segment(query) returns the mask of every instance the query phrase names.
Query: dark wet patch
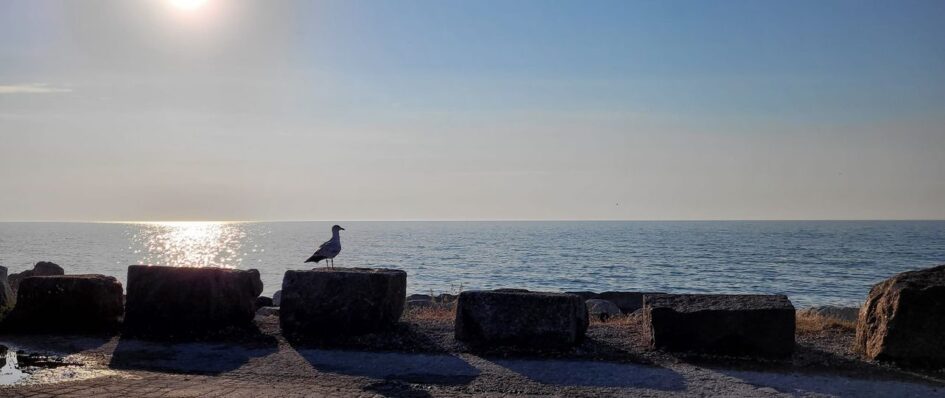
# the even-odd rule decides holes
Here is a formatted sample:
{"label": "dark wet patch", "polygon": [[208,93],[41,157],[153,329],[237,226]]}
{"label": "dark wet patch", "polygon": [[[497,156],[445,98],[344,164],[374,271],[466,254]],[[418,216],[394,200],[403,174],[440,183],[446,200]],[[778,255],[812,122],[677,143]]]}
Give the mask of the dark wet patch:
{"label": "dark wet patch", "polygon": [[80,366],[83,364],[66,361],[63,357],[54,355],[19,351],[0,344],[0,385],[8,385],[21,383],[28,379],[32,373],[45,369],[51,369],[69,366]]}

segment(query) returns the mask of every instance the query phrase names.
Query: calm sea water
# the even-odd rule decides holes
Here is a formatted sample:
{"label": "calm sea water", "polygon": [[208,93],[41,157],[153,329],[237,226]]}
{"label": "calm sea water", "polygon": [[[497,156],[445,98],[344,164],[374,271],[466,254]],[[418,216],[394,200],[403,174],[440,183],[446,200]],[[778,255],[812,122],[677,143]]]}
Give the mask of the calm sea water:
{"label": "calm sea water", "polygon": [[[797,306],[832,304],[857,306],[865,297],[871,285],[895,273],[945,263],[945,221],[764,222],[341,222],[343,250],[335,265],[398,268],[408,271],[408,292],[453,292],[462,289],[511,287],[553,291],[584,290],[634,290],[705,293],[786,293]],[[15,272],[30,268],[35,261],[48,260],[64,266],[68,273],[100,273],[115,276],[124,282],[128,264],[160,264],[184,266],[217,266],[260,269],[267,295],[279,290],[284,270],[311,268],[302,262],[330,235],[330,222],[265,222],[261,223],[0,223],[0,264]]]}

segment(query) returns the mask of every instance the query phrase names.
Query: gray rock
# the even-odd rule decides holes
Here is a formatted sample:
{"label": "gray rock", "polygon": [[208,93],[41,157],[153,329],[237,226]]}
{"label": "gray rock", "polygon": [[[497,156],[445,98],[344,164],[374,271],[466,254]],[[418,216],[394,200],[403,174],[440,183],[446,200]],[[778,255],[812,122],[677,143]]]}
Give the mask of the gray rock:
{"label": "gray rock", "polygon": [[423,294],[412,294],[406,297],[407,302],[414,301],[425,301],[432,302],[434,298],[429,295]]}
{"label": "gray rock", "polygon": [[47,276],[64,275],[64,271],[62,267],[52,262],[41,261],[36,263],[32,269],[23,271],[23,272],[11,274],[7,279],[10,287],[14,295],[16,295],[19,284],[23,279],[32,276]]}
{"label": "gray rock", "polygon": [[260,316],[264,317],[271,316],[279,316],[280,307],[272,306],[268,306],[264,307],[260,307],[256,312],[256,316]]}
{"label": "gray rock", "polygon": [[271,298],[264,296],[260,296],[256,298],[255,302],[255,306],[258,310],[258,308],[266,307],[270,307],[274,306],[273,300]]}
{"label": "gray rock", "polygon": [[452,303],[456,302],[457,298],[457,295],[456,295],[444,293],[433,298],[435,302],[440,303]]}
{"label": "gray rock", "polygon": [[503,345],[536,348],[559,348],[572,346],[578,344],[583,340],[588,324],[587,309],[581,296],[559,293],[500,291],[467,291],[460,294],[457,303],[455,327],[455,338],[475,346]]}
{"label": "gray rock", "polygon": [[855,307],[820,306],[806,309],[801,311],[802,313],[835,319],[852,323],[856,323],[859,312],[859,308]]}
{"label": "gray rock", "polygon": [[287,271],[284,276],[280,309],[280,322],[284,334],[291,339],[302,339],[309,336],[357,335],[375,331],[394,325],[403,313],[406,294],[406,272],[401,270],[360,268],[319,268],[305,271]]}
{"label": "gray rock", "polygon": [[272,297],[273,303],[273,305],[277,307],[280,306],[282,294],[282,290],[279,290],[274,293]]}
{"label": "gray rock", "polygon": [[698,352],[731,355],[753,355],[775,357],[789,356],[793,351],[795,340],[795,310],[789,299],[782,295],[700,295],[696,294],[676,295],[665,294],[661,295],[647,295],[645,299],[644,316],[648,327],[650,347],[680,352]]}
{"label": "gray rock", "polygon": [[122,292],[122,285],[113,277],[101,275],[62,275],[58,276],[36,276],[23,279],[19,286],[17,303],[13,310],[3,321],[2,327],[4,331],[24,333],[51,333],[62,334],[116,331],[123,313]]}
{"label": "gray rock", "polygon": [[641,309],[642,309],[644,296],[649,295],[665,294],[658,292],[641,292],[619,291],[609,291],[598,294],[595,298],[606,300],[613,302],[625,314],[629,314]]}
{"label": "gray rock", "polygon": [[213,334],[228,328],[250,328],[255,314],[255,302],[259,289],[257,285],[258,273],[243,270],[216,268],[200,268],[132,265],[128,269],[127,299],[125,321],[125,334],[130,335],[166,339],[201,337]]}
{"label": "gray rock", "polygon": [[945,264],[936,267],[901,273],[873,286],[859,314],[854,344],[855,350],[870,359],[895,362],[901,365],[936,368],[945,367]]}
{"label": "gray rock", "polygon": [[621,310],[611,301],[599,299],[590,299],[585,301],[588,312],[591,317],[595,317],[602,321],[605,321],[611,317],[621,315]]}

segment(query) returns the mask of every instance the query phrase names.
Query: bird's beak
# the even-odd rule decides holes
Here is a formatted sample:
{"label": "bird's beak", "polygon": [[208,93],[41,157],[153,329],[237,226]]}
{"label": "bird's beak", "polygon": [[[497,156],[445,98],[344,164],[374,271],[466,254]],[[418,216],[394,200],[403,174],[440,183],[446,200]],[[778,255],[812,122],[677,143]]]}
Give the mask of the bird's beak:
{"label": "bird's beak", "polygon": [[339,227],[339,230],[345,230],[345,228],[341,227]]}

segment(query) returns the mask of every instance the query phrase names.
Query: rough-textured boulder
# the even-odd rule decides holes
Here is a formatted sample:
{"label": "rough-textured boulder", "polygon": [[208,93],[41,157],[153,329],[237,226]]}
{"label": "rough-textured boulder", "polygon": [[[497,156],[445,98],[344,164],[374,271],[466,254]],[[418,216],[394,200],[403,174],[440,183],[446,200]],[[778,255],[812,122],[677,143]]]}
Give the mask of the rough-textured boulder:
{"label": "rough-textured boulder", "polygon": [[258,308],[266,307],[270,307],[274,306],[273,301],[271,298],[264,296],[260,296],[256,298],[255,302],[255,306],[258,310]]}
{"label": "rough-textured boulder", "polygon": [[10,310],[12,309],[15,303],[15,296],[11,288],[8,283],[7,276],[7,268],[0,265],[0,318]]}
{"label": "rough-textured boulder", "polygon": [[64,271],[62,267],[54,263],[45,261],[41,261],[36,263],[32,269],[23,271],[23,272],[11,274],[7,279],[14,295],[16,294],[20,282],[25,278],[32,276],[47,276],[64,275]]}
{"label": "rough-textured boulder", "polygon": [[25,278],[20,282],[16,306],[4,320],[2,327],[5,331],[31,333],[94,333],[110,331],[116,331],[123,313],[122,292],[122,285],[113,277],[101,275],[68,275],[66,276],[38,276]]}
{"label": "rough-textured boulder", "polygon": [[460,294],[457,303],[455,326],[455,338],[475,346],[496,345],[542,348],[557,348],[571,346],[582,342],[588,325],[588,314],[584,301],[580,296],[560,293],[496,291],[467,291]]}
{"label": "rough-textured boulder", "polygon": [[859,313],[859,308],[855,307],[820,306],[806,309],[800,311],[801,314],[818,316],[822,317],[831,318],[842,321],[853,323],[857,322],[857,318]]}
{"label": "rough-textured boulder", "polygon": [[603,321],[605,321],[611,317],[621,315],[621,310],[612,301],[597,299],[590,299],[585,301],[585,302],[589,315]]}
{"label": "rough-textured boulder", "polygon": [[273,303],[274,306],[279,307],[281,303],[282,292],[283,291],[279,290],[274,293],[272,297]]}
{"label": "rough-textured boulder", "polygon": [[901,273],[873,286],[865,303],[860,309],[855,340],[855,350],[870,359],[891,361],[910,366],[945,366],[945,264],[936,267],[915,271]]}
{"label": "rough-textured boulder", "polygon": [[258,273],[243,270],[216,268],[199,268],[133,265],[128,268],[126,315],[125,316],[125,334],[165,339],[196,337],[214,333],[227,328],[245,328],[251,326],[256,309],[255,302],[259,289],[257,283]]}
{"label": "rough-textured boulder", "polygon": [[403,313],[406,294],[406,272],[391,269],[349,268],[320,268],[306,271],[287,271],[284,276],[280,309],[280,322],[284,334],[291,339],[300,339],[309,336],[324,336],[361,334],[380,330],[397,322]]}
{"label": "rough-textured boulder", "polygon": [[776,357],[790,356],[795,345],[795,310],[789,299],[783,295],[666,295],[647,295],[645,299],[644,314],[648,329],[650,347],[681,352],[697,352],[734,355],[754,355]]}

